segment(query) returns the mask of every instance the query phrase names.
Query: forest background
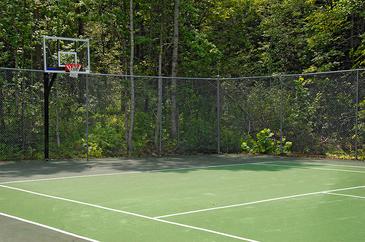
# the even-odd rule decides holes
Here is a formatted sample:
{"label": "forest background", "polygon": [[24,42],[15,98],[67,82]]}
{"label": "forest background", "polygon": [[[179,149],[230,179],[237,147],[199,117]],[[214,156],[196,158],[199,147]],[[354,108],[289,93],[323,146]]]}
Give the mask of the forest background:
{"label": "forest background", "polygon": [[[94,81],[89,88],[109,90],[109,94],[96,93],[91,97],[90,108],[91,116],[89,148],[92,155],[97,157],[122,155],[127,153],[150,154],[158,150],[159,143],[163,143],[165,152],[211,152],[216,150],[216,89],[216,80],[208,80],[204,83],[196,84],[194,80],[178,81],[175,76],[196,77],[235,77],[268,75],[284,73],[305,73],[360,68],[365,67],[365,2],[361,0],[192,0],[157,0],[153,1],[133,0],[48,0],[3,0],[0,4],[0,67],[42,70],[42,35],[84,38],[91,38],[92,71],[98,73],[132,74],[142,76],[169,76],[171,80],[164,79],[160,87],[157,79],[124,80],[121,86],[120,80]],[[283,142],[283,129],[288,140],[293,141],[293,152],[316,154],[336,154],[336,156],[353,157],[356,145],[356,156],[361,153],[365,134],[365,104],[362,75],[356,80],[356,73],[349,75],[331,75],[319,78],[296,76],[285,81],[291,90],[284,90],[275,80],[268,86],[264,80],[222,83],[222,90],[227,96],[222,98],[222,124],[220,141],[225,152],[239,152],[242,144],[255,138],[256,133],[269,128],[273,131],[267,135],[276,141]],[[3,132],[0,148],[0,158],[40,158],[42,153],[42,117],[39,102],[30,102],[28,96],[38,96],[42,86],[42,78],[20,78],[15,72],[2,71],[0,99],[0,128]],[[70,84],[57,84],[58,90],[51,102],[53,125],[51,133],[54,157],[83,157],[85,144],[84,129],[84,100],[71,89],[84,90],[83,80]],[[275,113],[281,106],[281,114],[285,116],[285,124]],[[165,98],[159,104],[158,93],[161,88]],[[13,83],[15,87],[10,89],[8,83]],[[341,90],[346,93],[335,93]]]}

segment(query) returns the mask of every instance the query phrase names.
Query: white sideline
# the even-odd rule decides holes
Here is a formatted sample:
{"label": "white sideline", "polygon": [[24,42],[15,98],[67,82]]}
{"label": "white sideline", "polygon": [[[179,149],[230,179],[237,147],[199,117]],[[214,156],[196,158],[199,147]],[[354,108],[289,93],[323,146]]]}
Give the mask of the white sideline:
{"label": "white sideline", "polygon": [[150,220],[168,224],[170,224],[178,226],[192,229],[202,231],[219,235],[244,241],[251,242],[259,242],[259,241],[246,238],[233,235],[216,231],[194,226],[169,221],[143,215],[135,213],[122,210],[115,209],[102,206],[85,202],[83,202],[66,198],[55,196],[45,194],[31,191],[14,187],[4,185],[0,185],[0,187],[32,194],[53,199],[55,199],[73,203],[101,209],[114,212],[125,214]]}
{"label": "white sideline", "polygon": [[256,163],[251,163],[254,165],[272,166],[285,167],[289,167],[301,169],[319,170],[330,171],[344,172],[353,173],[360,173],[365,174],[365,171],[349,170],[341,169],[325,168],[321,167],[317,167],[311,166],[313,167],[308,167],[300,166],[300,162],[299,165],[298,165],[280,164],[268,162],[264,162],[266,163],[260,162],[263,163],[264,164]]}
{"label": "white sideline", "polygon": [[164,215],[160,216],[156,216],[155,218],[164,218],[176,216],[184,215],[202,212],[217,210],[236,207],[246,206],[256,204],[269,202],[281,200],[289,199],[307,196],[313,195],[324,194],[328,194],[332,192],[350,190],[362,188],[365,188],[365,185],[361,186],[359,186],[329,190],[315,192],[299,194],[289,196],[285,196],[267,199],[255,201],[236,204],[229,205],[225,206],[213,207],[204,209],[194,210],[183,212],[171,214]]}
{"label": "white sideline", "polygon": [[[19,180],[4,182],[0,182],[0,184],[9,184],[29,182],[47,181],[80,178],[94,177],[105,176],[126,175],[130,174],[147,173],[151,173],[169,171],[189,170],[204,169],[214,168],[227,167],[241,166],[250,165],[256,165],[277,166],[281,166],[298,168],[303,169],[313,169],[317,170],[336,171],[346,172],[359,173],[365,173],[365,171],[348,170],[338,169],[327,168],[313,167],[304,167],[292,165],[278,164],[272,162],[276,161],[262,161],[258,162],[254,162],[238,163],[218,165],[202,166],[195,166],[179,168],[170,168],[153,170],[139,171],[129,171],[109,173],[93,174],[85,175],[69,176],[57,177],[47,178],[31,179]],[[362,168],[363,167],[357,166],[352,167],[358,167]],[[302,162],[297,164],[303,164]],[[281,162],[280,160],[276,162]],[[335,166],[340,166],[339,164]],[[311,163],[306,162],[309,164]],[[315,163],[318,164],[320,163]]]}
{"label": "white sideline", "polygon": [[365,197],[361,196],[346,194],[340,193],[330,192],[325,193],[327,194],[339,196],[342,196],[354,198],[365,199]]}
{"label": "white sideline", "polygon": [[4,213],[0,212],[0,216],[2,216],[17,220],[23,222],[34,225],[54,231],[60,233],[73,237],[81,239],[92,242],[98,242],[100,241],[96,240],[82,236],[72,233],[59,229],[49,226],[35,222],[18,217]]}

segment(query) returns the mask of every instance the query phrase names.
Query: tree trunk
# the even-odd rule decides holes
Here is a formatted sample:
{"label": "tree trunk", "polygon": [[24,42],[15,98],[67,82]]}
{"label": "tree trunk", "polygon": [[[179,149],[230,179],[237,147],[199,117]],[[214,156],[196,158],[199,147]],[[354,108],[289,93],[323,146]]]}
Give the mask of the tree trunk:
{"label": "tree trunk", "polygon": [[130,122],[128,136],[128,143],[127,141],[128,147],[128,153],[129,157],[132,153],[133,149],[132,139],[133,135],[134,124],[135,106],[135,89],[134,85],[135,85],[133,76],[134,72],[133,68],[134,64],[134,33],[133,12],[133,0],[130,0],[130,46],[131,50],[130,57],[130,82],[131,88],[130,93],[131,91],[130,110]]}
{"label": "tree trunk", "polygon": [[[36,43],[34,49],[34,53],[32,57],[32,68],[35,69],[42,69],[44,68],[42,58],[42,44],[40,43]],[[40,25],[41,20],[41,16],[40,3],[38,5],[38,3],[33,6],[35,6],[33,10],[34,20],[33,28],[32,31],[35,32]],[[37,42],[34,36],[32,36],[32,40],[33,42]]]}
{"label": "tree trunk", "polygon": [[81,2],[80,0],[77,2],[77,6],[75,11],[77,18],[78,35],[79,36],[83,36],[84,34],[84,23],[82,17],[86,15],[85,14],[82,10],[81,8],[82,6],[81,7]]}
{"label": "tree trunk", "polygon": [[177,88],[176,81],[175,77],[177,76],[178,54],[179,34],[179,8],[180,0],[175,0],[174,19],[174,25],[173,46],[172,60],[171,83],[171,137],[175,140],[177,136],[178,116],[177,108],[176,95],[176,90]]}

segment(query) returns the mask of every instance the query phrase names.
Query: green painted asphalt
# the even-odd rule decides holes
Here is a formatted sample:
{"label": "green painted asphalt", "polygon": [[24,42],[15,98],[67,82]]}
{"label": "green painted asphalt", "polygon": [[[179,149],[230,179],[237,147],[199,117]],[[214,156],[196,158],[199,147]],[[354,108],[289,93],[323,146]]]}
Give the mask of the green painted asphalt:
{"label": "green painted asphalt", "polygon": [[[56,197],[47,197],[14,190],[0,186],[0,212],[37,222],[100,241],[234,241],[238,239],[228,237],[229,235],[261,241],[363,241],[365,234],[363,227],[365,223],[365,199],[325,194],[317,194],[215,210],[162,218],[168,221],[178,222],[182,225],[170,224],[152,219],[157,216],[264,200],[287,196],[365,185],[365,167],[352,167],[341,164],[302,162],[279,161],[272,159],[273,163],[236,165],[219,167],[139,173],[39,181],[5,184],[9,186]],[[339,192],[365,197],[365,187]],[[115,209],[149,217],[147,218],[103,209]],[[90,206],[86,204],[102,206],[104,208]],[[189,228],[184,225],[193,226],[198,228]],[[204,229],[213,230],[215,234]]]}

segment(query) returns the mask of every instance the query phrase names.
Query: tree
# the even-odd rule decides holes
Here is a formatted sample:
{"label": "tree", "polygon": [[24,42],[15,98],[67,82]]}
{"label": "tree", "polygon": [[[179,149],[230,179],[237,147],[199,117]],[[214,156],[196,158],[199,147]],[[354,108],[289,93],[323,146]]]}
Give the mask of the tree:
{"label": "tree", "polygon": [[133,8],[133,0],[130,0],[130,50],[131,48],[130,55],[130,67],[129,65],[130,71],[130,91],[131,95],[130,106],[130,122],[129,127],[127,145],[128,143],[128,153],[130,156],[133,150],[133,131],[134,127],[135,107],[135,92],[134,71],[134,28],[133,15],[134,17]]}
{"label": "tree", "polygon": [[178,70],[177,71],[178,65],[178,59],[179,37],[179,16],[180,12],[179,8],[180,4],[180,0],[175,0],[174,13],[174,25],[173,30],[174,28],[173,41],[172,63],[171,78],[172,76],[171,83],[171,135],[172,139],[176,139],[177,137],[178,118],[178,114],[176,96],[177,85],[176,82],[176,78]]}

